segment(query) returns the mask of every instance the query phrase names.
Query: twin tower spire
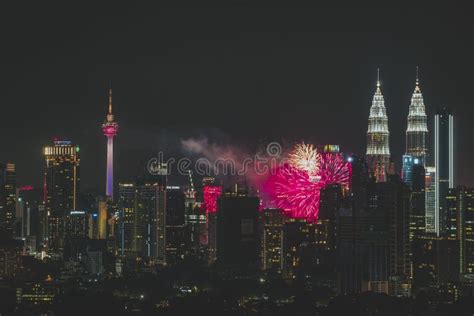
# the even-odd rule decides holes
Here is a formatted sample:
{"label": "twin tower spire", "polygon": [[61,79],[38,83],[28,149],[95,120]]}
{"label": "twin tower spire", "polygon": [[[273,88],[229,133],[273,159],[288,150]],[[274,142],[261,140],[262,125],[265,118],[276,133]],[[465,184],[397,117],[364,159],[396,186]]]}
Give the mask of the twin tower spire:
{"label": "twin tower spire", "polygon": [[[385,182],[387,179],[387,173],[389,169],[390,159],[389,134],[388,121],[384,99],[381,91],[380,74],[379,69],[377,69],[377,77],[376,90],[373,98],[368,121],[367,140],[367,160],[370,172],[377,182]],[[428,131],[424,102],[419,85],[418,70],[417,66],[416,83],[409,108],[408,121],[406,133],[406,153],[422,159],[423,161],[427,151],[426,143],[426,139]]]}

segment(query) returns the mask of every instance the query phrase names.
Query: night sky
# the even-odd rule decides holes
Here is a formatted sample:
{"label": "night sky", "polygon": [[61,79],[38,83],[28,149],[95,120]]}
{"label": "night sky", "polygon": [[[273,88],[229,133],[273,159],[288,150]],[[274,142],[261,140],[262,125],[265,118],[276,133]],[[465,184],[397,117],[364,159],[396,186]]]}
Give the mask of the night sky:
{"label": "night sky", "polygon": [[368,113],[375,87],[376,69],[381,68],[382,87],[389,118],[391,151],[396,162],[400,162],[405,146],[406,117],[415,81],[415,67],[419,64],[421,86],[432,132],[432,115],[442,106],[450,107],[456,117],[457,183],[473,186],[474,132],[473,78],[474,68],[474,10],[471,0],[462,5],[447,2],[441,7],[431,2],[403,7],[399,4],[388,6],[379,1],[369,5],[334,3],[332,7],[315,6],[316,1],[281,6],[275,1],[222,1],[214,3],[194,1],[195,5],[178,1],[167,7],[142,6],[130,0],[126,6],[115,2],[87,6],[80,2],[76,6],[38,1],[33,4],[2,5],[0,16],[1,41],[0,94],[0,161],[15,161],[20,184],[41,184],[43,163],[40,149],[54,137],[69,139],[81,147],[82,187],[104,189],[106,141],[99,128],[106,115],[106,91],[111,80],[114,94],[114,112],[121,127],[116,142],[116,180],[125,179],[135,174],[139,162],[161,150],[173,155],[180,150],[180,138],[207,137],[211,142],[250,146],[266,140],[308,140],[319,144],[330,143],[340,144],[343,151],[364,153]]}

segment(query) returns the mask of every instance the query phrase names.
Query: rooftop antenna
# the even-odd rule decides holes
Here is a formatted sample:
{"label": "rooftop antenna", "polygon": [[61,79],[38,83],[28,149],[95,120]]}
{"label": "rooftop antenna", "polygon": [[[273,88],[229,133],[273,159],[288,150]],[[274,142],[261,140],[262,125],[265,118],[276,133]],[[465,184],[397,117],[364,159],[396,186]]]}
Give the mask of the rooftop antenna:
{"label": "rooftop antenna", "polygon": [[379,77],[380,70],[381,69],[377,68],[377,88],[381,87],[380,86],[380,75]]}

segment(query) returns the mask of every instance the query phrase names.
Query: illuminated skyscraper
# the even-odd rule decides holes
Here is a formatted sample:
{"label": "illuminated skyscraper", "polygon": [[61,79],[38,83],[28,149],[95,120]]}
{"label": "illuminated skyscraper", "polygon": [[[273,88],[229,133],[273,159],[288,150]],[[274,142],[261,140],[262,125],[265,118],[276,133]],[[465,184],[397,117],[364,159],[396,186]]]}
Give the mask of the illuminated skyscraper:
{"label": "illuminated skyscraper", "polygon": [[13,234],[14,230],[16,207],[16,181],[15,164],[9,163],[3,164],[3,162],[0,166],[0,227],[4,229],[11,235]]}
{"label": "illuminated skyscraper", "polygon": [[161,183],[153,181],[139,181],[136,187],[135,196],[134,229],[133,233],[134,249],[139,255],[152,259],[157,263],[162,264],[166,264],[166,186]]}
{"label": "illuminated skyscraper", "polygon": [[435,183],[436,175],[436,168],[431,166],[427,166],[425,174],[425,200],[426,232],[429,233],[436,233],[439,229],[439,209],[436,208],[436,181]]}
{"label": "illuminated skyscraper", "polygon": [[316,236],[317,236],[315,223],[309,222],[302,218],[287,218],[284,223],[283,230],[282,253],[283,251],[283,269],[282,274],[285,280],[292,280],[296,279],[298,275],[301,275],[301,271],[309,271],[314,267],[316,247]]}
{"label": "illuminated skyscraper", "polygon": [[403,182],[409,186],[411,189],[412,183],[412,177],[413,167],[415,163],[415,159],[419,162],[419,158],[414,158],[413,156],[406,154],[402,156],[402,168],[401,175]]}
{"label": "illuminated skyscraper", "polygon": [[474,274],[474,188],[466,188],[463,195],[463,199],[464,200],[460,201],[459,208],[463,210],[462,216],[461,231],[461,273],[466,274]]}
{"label": "illuminated skyscraper", "polygon": [[64,240],[65,216],[72,210],[76,210],[79,182],[79,167],[80,163],[79,152],[79,147],[74,145],[69,141],[55,140],[53,146],[44,147],[43,152],[45,159],[44,200],[46,211],[48,215],[48,229],[49,233],[48,240],[48,245],[51,250],[62,250]]}
{"label": "illuminated skyscraper", "polygon": [[281,272],[283,268],[283,229],[285,218],[283,211],[279,209],[264,209],[260,216],[261,216],[263,228],[262,235],[262,245],[261,249],[262,269],[267,270],[272,269],[276,271]]}
{"label": "illuminated skyscraper", "polygon": [[377,182],[385,182],[387,179],[387,171],[389,167],[390,152],[389,145],[389,138],[388,119],[384,103],[384,99],[380,88],[379,71],[377,77],[377,84],[370,111],[367,135],[367,150],[366,152],[369,169],[371,176],[375,177]]}
{"label": "illuminated skyscraper", "polygon": [[120,218],[121,218],[119,226],[119,247],[121,255],[125,255],[131,253],[134,245],[134,228],[135,206],[135,182],[120,182],[118,185],[118,194],[119,200],[118,202],[119,206]]}
{"label": "illuminated skyscraper", "polygon": [[427,125],[427,120],[423,98],[419,85],[418,72],[418,67],[417,69],[416,86],[411,99],[411,103],[409,107],[409,112],[407,120],[406,141],[406,154],[422,159],[424,163],[424,157],[426,156],[427,150],[426,140],[428,132]]}
{"label": "illuminated skyscraper", "polygon": [[436,172],[435,181],[435,201],[436,205],[435,206],[438,211],[439,222],[439,226],[436,232],[438,234],[446,232],[446,196],[449,188],[454,188],[454,128],[453,115],[446,109],[444,109],[435,115],[434,129],[435,139],[434,150],[435,148],[435,156],[434,154]]}
{"label": "illuminated skyscraper", "polygon": [[474,272],[474,195],[474,189],[460,186],[455,189],[449,189],[446,198],[447,213],[446,230],[446,238],[459,241],[459,272],[463,275],[472,275]]}
{"label": "illuminated skyscraper", "polygon": [[112,112],[112,89],[109,89],[108,106],[108,113],[105,121],[102,125],[102,130],[104,134],[107,138],[107,160],[106,183],[106,196],[113,200],[114,183],[113,178],[113,138],[117,135],[118,129],[118,123],[114,121],[114,116]]}
{"label": "illuminated skyscraper", "polygon": [[120,249],[121,254],[128,256],[134,256],[151,259],[157,263],[162,264],[166,264],[166,190],[165,177],[151,179],[139,179],[136,181],[124,183],[119,183],[119,209],[120,217],[118,233]]}

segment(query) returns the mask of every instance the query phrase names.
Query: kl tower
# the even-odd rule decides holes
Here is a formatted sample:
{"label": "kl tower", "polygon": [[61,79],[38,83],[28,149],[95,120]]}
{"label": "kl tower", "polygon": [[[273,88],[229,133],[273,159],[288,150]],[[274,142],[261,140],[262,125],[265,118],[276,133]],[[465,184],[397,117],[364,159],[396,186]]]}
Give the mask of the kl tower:
{"label": "kl tower", "polygon": [[107,138],[107,159],[106,182],[106,194],[107,198],[113,201],[114,182],[113,179],[113,144],[114,138],[117,134],[118,130],[118,123],[114,121],[114,116],[112,112],[112,90],[113,89],[109,88],[108,101],[108,111],[106,119],[102,125],[102,130],[104,134]]}

